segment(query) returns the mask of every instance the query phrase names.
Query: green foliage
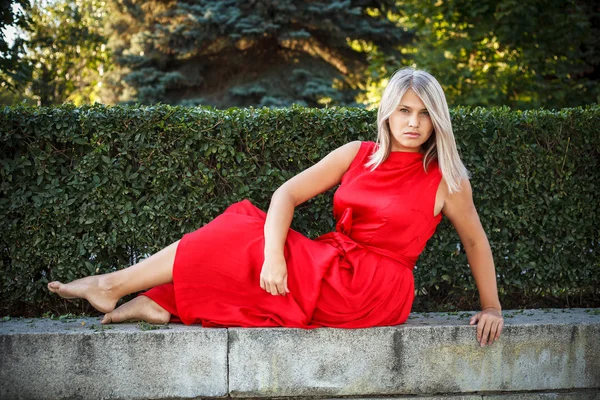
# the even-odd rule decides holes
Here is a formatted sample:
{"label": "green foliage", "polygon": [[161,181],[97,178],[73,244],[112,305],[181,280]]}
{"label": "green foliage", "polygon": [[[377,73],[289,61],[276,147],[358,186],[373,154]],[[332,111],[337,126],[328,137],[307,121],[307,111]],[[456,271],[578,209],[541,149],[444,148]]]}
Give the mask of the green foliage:
{"label": "green foliage", "polygon": [[[28,71],[28,75],[12,76],[8,77],[7,82],[18,89],[26,100],[34,99],[39,105],[61,104],[68,101],[78,105],[99,100],[100,81],[102,74],[110,70],[110,55],[104,44],[105,40],[102,34],[103,11],[100,0],[82,0],[72,1],[60,0],[44,5],[39,1],[33,1],[28,10],[29,23],[23,27],[22,36],[17,43],[24,43],[26,49],[18,62]],[[5,93],[2,99],[7,102],[11,100]]]}
{"label": "green foliage", "polygon": [[600,70],[600,33],[598,28],[600,16],[596,1],[506,0],[456,0],[437,2],[407,0],[401,2],[401,13],[395,16],[400,24],[416,31],[412,45],[403,47],[404,60],[395,60],[387,63],[375,57],[372,69],[390,72],[400,64],[413,65],[428,70],[441,81],[451,105],[507,106],[520,109],[573,107],[600,101],[600,90],[597,82]]}
{"label": "green foliage", "polygon": [[[508,109],[458,108],[453,110],[453,123],[465,164],[472,174],[471,180],[474,192],[474,201],[484,228],[489,237],[496,264],[500,294],[507,297],[530,293],[550,294],[569,289],[584,289],[589,292],[595,290],[600,280],[600,260],[598,256],[600,231],[596,184],[600,181],[600,141],[596,132],[600,108],[596,105],[584,108],[565,109],[554,112],[539,110],[513,112]],[[443,268],[449,265],[466,266],[467,262],[464,250],[456,251],[459,240],[446,219],[419,260],[426,268],[417,274],[421,288],[444,286],[446,291],[460,292],[475,283],[467,268]]]}
{"label": "green foliage", "polygon": [[[161,249],[212,220],[234,202],[247,198],[266,211],[273,191],[291,177],[320,160],[333,149],[352,140],[374,140],[376,112],[359,109],[343,108],[235,109],[221,110],[162,106],[150,107],[63,106],[50,108],[6,107],[0,115],[0,230],[0,304],[5,315],[19,305],[43,304],[48,301],[47,282],[56,279],[65,281],[124,268]],[[555,111],[538,110],[518,112],[502,109],[457,108],[452,111],[453,125],[462,157],[471,172],[475,203],[495,257],[500,298],[535,291],[547,292],[557,289],[595,290],[600,283],[598,250],[599,226],[598,193],[600,140],[596,132],[600,106]],[[458,238],[450,224],[444,219],[415,268],[416,290],[422,292],[440,291],[459,296],[476,289]],[[299,206],[291,227],[312,238],[336,229],[331,210],[333,189]]]}
{"label": "green foliage", "polygon": [[5,28],[10,27],[24,29],[31,21],[28,12],[31,4],[26,0],[9,0],[3,1],[0,7],[0,89],[3,93],[0,97],[0,101],[9,96],[5,93],[9,91],[16,95],[20,87],[25,83],[29,81],[31,74],[30,66],[20,61],[19,53],[23,51],[24,41],[16,36],[11,46],[6,39]]}
{"label": "green foliage", "polygon": [[198,104],[195,99],[202,98],[203,104],[223,108],[231,106],[256,106],[283,107],[298,103],[316,107],[324,105],[352,105],[357,93],[363,85],[363,73],[367,65],[367,55],[352,49],[347,42],[354,40],[370,40],[384,50],[397,55],[395,46],[407,42],[413,33],[397,26],[386,17],[387,13],[398,9],[394,1],[322,1],[300,2],[291,0],[250,2],[240,0],[188,2],[179,1],[169,2],[148,1],[141,4],[112,1],[108,2],[110,38],[109,46],[113,49],[117,68],[107,81],[103,93],[104,103],[128,105],[136,103]]}
{"label": "green foliage", "polygon": [[144,321],[140,321],[137,325],[140,330],[145,331],[151,330],[166,329],[171,329],[165,324],[151,324]]}
{"label": "green foliage", "polygon": [[45,105],[72,102],[76,105],[97,102],[126,105],[136,104],[209,105],[221,108],[254,106],[287,107],[295,104],[313,107],[334,106],[376,106],[390,74],[401,66],[410,65],[427,70],[440,80],[451,106],[507,106],[518,109],[574,107],[600,101],[599,70],[600,13],[594,0],[549,1],[528,0],[374,1],[353,2],[348,0],[299,2],[291,0],[270,1],[208,0],[197,2],[170,2],[148,1],[141,3],[93,0],[34,2],[11,0],[8,4],[18,4],[27,10],[22,16],[0,9],[0,27],[12,24],[20,27],[22,33],[10,50],[0,31],[0,104],[27,103]]}

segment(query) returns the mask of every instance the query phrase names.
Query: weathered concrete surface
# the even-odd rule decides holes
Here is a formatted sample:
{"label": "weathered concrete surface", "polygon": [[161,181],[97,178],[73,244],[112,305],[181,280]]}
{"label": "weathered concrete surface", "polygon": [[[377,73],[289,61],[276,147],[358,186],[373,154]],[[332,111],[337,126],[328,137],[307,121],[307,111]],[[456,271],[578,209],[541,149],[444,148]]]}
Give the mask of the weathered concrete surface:
{"label": "weathered concrete surface", "polygon": [[428,400],[483,400],[481,395],[445,395],[441,396],[426,397],[420,396],[404,396],[400,398],[351,398],[351,400],[405,400],[409,399]]}
{"label": "weathered concrete surface", "polygon": [[350,400],[406,400],[410,399],[427,400],[596,400],[600,399],[600,391],[578,391],[576,392],[554,392],[550,393],[544,392],[540,392],[521,394],[505,394],[483,395],[442,395],[430,397],[428,396],[414,396],[410,395],[406,396],[389,398],[382,397],[372,398],[353,398]]}
{"label": "weathered concrete surface", "polygon": [[554,393],[539,392],[523,394],[506,394],[484,395],[442,395],[430,397],[416,396],[408,396],[384,398],[380,397],[374,398],[352,398],[352,400],[405,400],[409,399],[428,400],[596,400],[600,399],[600,391],[580,391],[576,392],[552,392]]}
{"label": "weathered concrete surface", "polygon": [[258,329],[237,328],[222,329],[195,327],[173,324],[166,329],[144,331],[136,324],[120,324],[102,328],[97,319],[78,319],[65,322],[42,319],[19,319],[0,323],[0,399],[136,399],[234,397],[278,397],[345,396],[381,399],[386,396],[426,399],[481,400],[585,400],[600,399],[600,309],[504,311],[505,325],[500,341],[489,347],[480,348],[475,337],[475,327],[467,324],[474,312],[413,314],[405,325],[358,330],[330,329],[303,330],[274,328]]}
{"label": "weathered concrete surface", "polygon": [[433,395],[437,393],[452,393],[542,391],[594,388],[600,388],[600,317],[598,309],[552,309],[548,310],[503,311],[505,324],[500,340],[492,345],[481,348],[476,341],[476,327],[468,324],[472,312],[449,314],[412,314],[406,325],[356,330],[330,329],[304,330],[296,329],[257,329],[229,328],[229,392],[232,397],[326,396],[405,395]]}
{"label": "weathered concrete surface", "polygon": [[206,329],[175,324],[168,325],[169,329],[143,330],[135,323],[112,325],[103,329],[97,319],[82,319],[65,322],[45,319],[25,320],[14,320],[0,323],[0,399],[154,399],[176,397],[214,397],[227,395],[227,329]]}
{"label": "weathered concrete surface", "polygon": [[577,392],[555,393],[538,393],[516,394],[509,394],[487,395],[483,396],[481,400],[600,400],[600,390],[598,391],[583,391]]}

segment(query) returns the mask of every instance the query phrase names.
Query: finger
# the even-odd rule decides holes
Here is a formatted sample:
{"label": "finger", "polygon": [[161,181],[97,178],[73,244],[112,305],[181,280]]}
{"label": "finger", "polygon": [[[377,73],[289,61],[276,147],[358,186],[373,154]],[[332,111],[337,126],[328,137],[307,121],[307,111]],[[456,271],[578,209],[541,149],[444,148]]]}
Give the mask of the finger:
{"label": "finger", "polygon": [[260,278],[260,285],[261,289],[266,290],[265,282],[264,282],[263,278]]}
{"label": "finger", "polygon": [[483,335],[484,324],[484,321],[480,320],[479,321],[477,325],[477,335],[476,335],[478,343],[479,341],[480,343]]}
{"label": "finger", "polygon": [[487,343],[489,335],[490,329],[490,322],[486,320],[487,321],[483,322],[484,328],[482,332],[482,336],[481,341],[480,343],[482,347]]}
{"label": "finger", "polygon": [[271,287],[270,283],[267,281],[265,281],[265,289],[267,293],[272,294]]}
{"label": "finger", "polygon": [[275,296],[279,294],[278,293],[276,285],[272,283],[269,284],[270,292],[271,294]]}
{"label": "finger", "polygon": [[287,275],[284,279],[285,292],[288,293],[290,293],[288,286],[288,282]]}
{"label": "finger", "polygon": [[496,339],[497,341],[500,337],[500,334],[502,330],[503,326],[503,321],[500,321],[498,325],[498,329],[496,333]]}
{"label": "finger", "polygon": [[488,343],[490,346],[494,342],[496,335],[498,323],[495,321],[494,321],[489,325],[491,325],[489,334]]}
{"label": "finger", "polygon": [[479,313],[477,313],[477,314],[471,317],[470,320],[470,325],[476,324],[479,319]]}
{"label": "finger", "polygon": [[277,285],[276,286],[278,294],[283,295],[285,295],[285,288],[283,284],[284,283],[281,283]]}

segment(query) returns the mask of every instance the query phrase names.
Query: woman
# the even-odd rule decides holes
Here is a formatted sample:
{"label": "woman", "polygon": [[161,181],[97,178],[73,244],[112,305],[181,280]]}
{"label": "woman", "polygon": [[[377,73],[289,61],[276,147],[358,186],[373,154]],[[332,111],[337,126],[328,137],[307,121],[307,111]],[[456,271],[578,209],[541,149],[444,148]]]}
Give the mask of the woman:
{"label": "woman", "polygon": [[[499,338],[503,325],[491,250],[474,206],[467,172],[457,153],[447,104],[442,88],[432,75],[406,67],[395,73],[384,91],[378,113],[378,143],[354,141],[335,149],[318,163],[290,179],[274,192],[267,215],[247,200],[234,204],[211,222],[136,265],[108,274],[83,278],[67,284],[51,282],[48,289],[65,298],[84,298],[105,315],[102,324],[138,319],[154,323],[181,321],[187,324],[199,323],[205,326],[284,326],[310,329],[322,326],[352,328],[402,324],[408,318],[414,297],[413,269],[418,256],[444,215],[452,222],[464,246],[480,295],[482,310],[470,319],[470,325],[477,323],[477,340],[484,346]],[[334,196],[334,215],[337,221],[336,230],[311,240],[290,228],[295,207],[341,183]],[[123,296],[150,288],[147,292],[115,309],[117,301]]]}

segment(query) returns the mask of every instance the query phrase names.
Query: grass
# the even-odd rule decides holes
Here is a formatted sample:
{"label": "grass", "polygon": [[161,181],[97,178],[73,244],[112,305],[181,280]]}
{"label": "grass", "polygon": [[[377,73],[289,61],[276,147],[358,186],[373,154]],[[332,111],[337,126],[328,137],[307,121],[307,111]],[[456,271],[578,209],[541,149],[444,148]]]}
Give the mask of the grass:
{"label": "grass", "polygon": [[144,331],[162,329],[170,329],[170,327],[168,327],[168,324],[151,324],[144,321],[140,321],[137,325],[139,329]]}

